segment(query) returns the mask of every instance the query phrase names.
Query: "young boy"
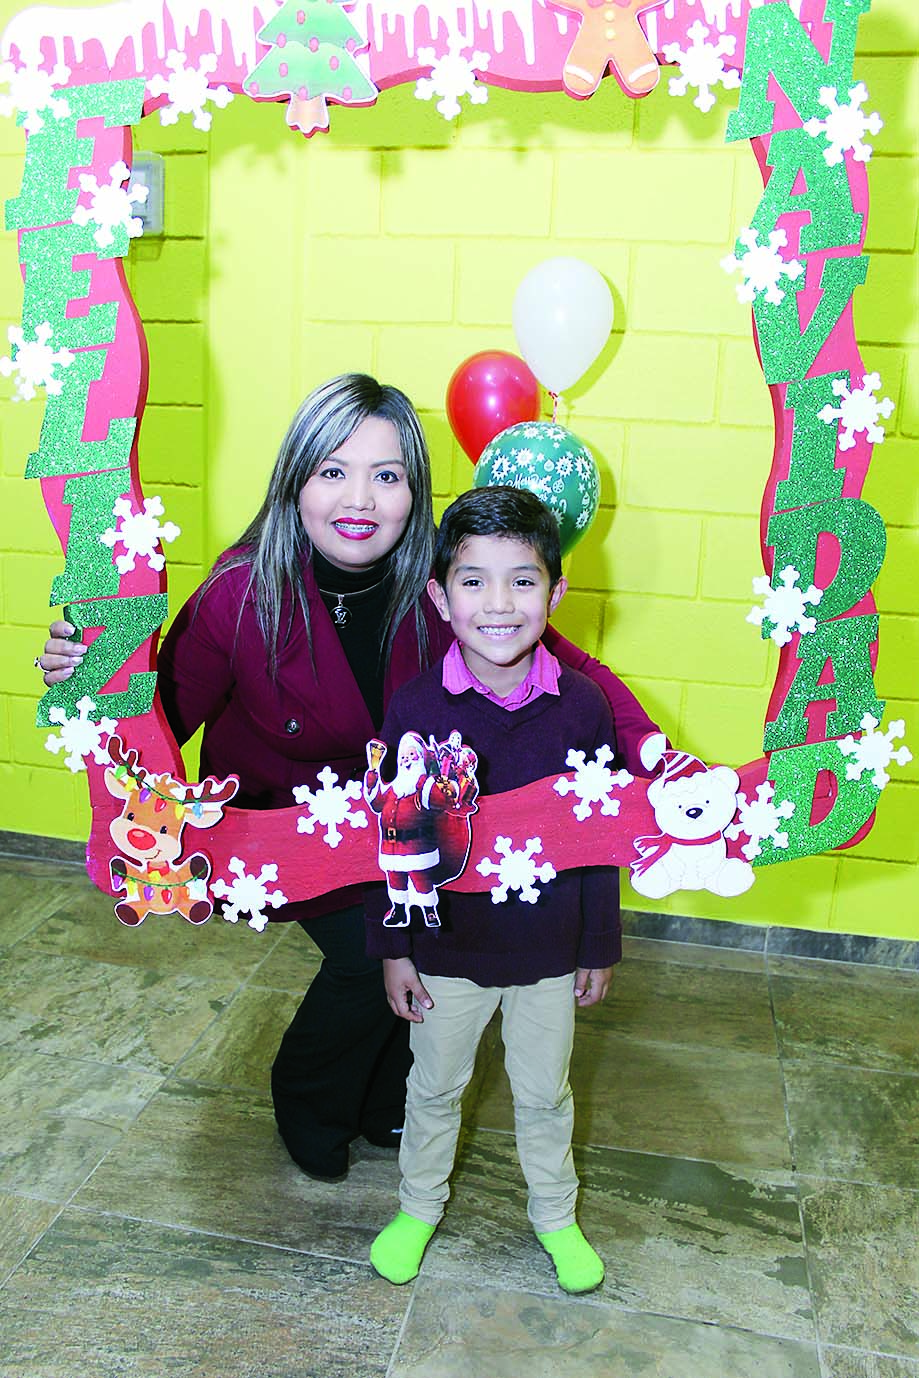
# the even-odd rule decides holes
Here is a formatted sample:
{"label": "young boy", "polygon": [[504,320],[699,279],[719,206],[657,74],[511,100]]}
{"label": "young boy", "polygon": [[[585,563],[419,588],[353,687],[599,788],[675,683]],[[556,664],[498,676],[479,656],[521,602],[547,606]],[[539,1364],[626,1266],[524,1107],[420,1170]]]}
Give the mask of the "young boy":
{"label": "young boy", "polygon": [[[593,1290],[603,1281],[604,1265],[574,1222],[578,1181],[572,1162],[573,1103],[568,1078],[576,1008],[603,1001],[621,951],[617,871],[613,868],[566,869],[541,887],[537,903],[523,903],[513,891],[500,906],[489,895],[443,891],[439,897],[440,927],[383,925],[388,902],[382,888],[367,895],[368,952],[382,958],[389,1005],[409,1022],[414,1063],[408,1081],[406,1119],[400,1154],[400,1212],[371,1245],[371,1261],[378,1274],[397,1284],[416,1276],[426,1246],[443,1214],[461,1121],[460,1100],[472,1074],[478,1042],[495,1009],[501,1006],[506,1065],[513,1093],[518,1154],[528,1186],[528,1214],[538,1238],[553,1260],[560,1286],[573,1294]],[[539,641],[564,592],[557,520],[533,494],[515,488],[472,489],[448,507],[439,530],[428,592],[457,639],[439,663],[394,694],[381,734],[394,747],[408,730],[442,741],[455,729],[478,756],[478,784],[483,794],[498,794],[564,770],[570,747],[591,754],[604,743],[616,748],[613,720],[604,694],[580,673],[560,666]]]}

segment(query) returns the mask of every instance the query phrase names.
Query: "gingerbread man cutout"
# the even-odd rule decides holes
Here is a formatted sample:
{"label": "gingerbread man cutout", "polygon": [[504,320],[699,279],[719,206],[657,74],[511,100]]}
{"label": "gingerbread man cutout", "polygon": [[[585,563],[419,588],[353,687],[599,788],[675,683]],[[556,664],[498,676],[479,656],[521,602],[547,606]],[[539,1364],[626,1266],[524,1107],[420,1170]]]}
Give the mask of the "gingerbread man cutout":
{"label": "gingerbread man cutout", "polygon": [[555,8],[579,13],[583,19],[565,62],[562,81],[569,94],[577,98],[587,98],[596,91],[608,65],[612,65],[624,89],[632,96],[647,95],[659,81],[659,65],[639,23],[639,14],[662,5],[665,0],[550,0]]}

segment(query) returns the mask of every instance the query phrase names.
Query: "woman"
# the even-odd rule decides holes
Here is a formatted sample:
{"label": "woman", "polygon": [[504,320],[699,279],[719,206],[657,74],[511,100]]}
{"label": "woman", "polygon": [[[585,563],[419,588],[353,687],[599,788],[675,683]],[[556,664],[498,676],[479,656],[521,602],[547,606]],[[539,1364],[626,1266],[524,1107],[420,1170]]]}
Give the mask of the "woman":
{"label": "woman", "polygon": [[[452,637],[425,594],[434,534],[428,452],[420,423],[407,396],[364,375],[350,373],[322,385],[302,402],[284,438],[261,510],[178,615],[158,653],[158,687],[167,718],[180,745],[204,723],[200,774],[240,776],[234,807],[287,808],[294,785],[316,786],[319,770],[328,763],[341,780],[363,778],[366,742],[378,731],[391,693],[441,655]],[[272,1092],[278,1128],[293,1159],[311,1176],[336,1179],[347,1173],[350,1142],[361,1134],[374,1144],[398,1146],[410,1057],[405,1024],[389,1010],[378,962],[366,957],[360,887],[347,887],[313,901],[290,903],[271,917],[299,922],[323,954],[322,964],[282,1041],[272,1069]],[[611,672],[549,629],[545,642],[556,656],[596,680],[611,702],[624,764],[638,770],[637,743],[654,725],[628,690]],[[40,662],[48,685],[75,673],[85,647],[65,640],[70,628],[55,622]]]}

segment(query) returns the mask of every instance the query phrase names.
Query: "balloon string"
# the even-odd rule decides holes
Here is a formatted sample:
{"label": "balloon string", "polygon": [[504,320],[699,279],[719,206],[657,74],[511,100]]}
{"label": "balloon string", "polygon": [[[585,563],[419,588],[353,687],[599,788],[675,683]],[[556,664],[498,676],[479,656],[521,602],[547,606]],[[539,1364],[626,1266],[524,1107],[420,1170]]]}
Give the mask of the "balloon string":
{"label": "balloon string", "polygon": [[552,419],[553,424],[557,421],[557,415],[559,399],[559,394],[551,391],[549,392],[553,402]]}

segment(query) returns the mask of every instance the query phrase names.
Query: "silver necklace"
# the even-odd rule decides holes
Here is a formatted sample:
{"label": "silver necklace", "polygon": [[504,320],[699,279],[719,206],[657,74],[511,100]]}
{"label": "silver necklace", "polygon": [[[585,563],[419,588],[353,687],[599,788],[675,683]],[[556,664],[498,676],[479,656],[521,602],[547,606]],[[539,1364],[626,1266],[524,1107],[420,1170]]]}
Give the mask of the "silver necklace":
{"label": "silver necklace", "polygon": [[350,623],[352,615],[351,611],[345,604],[345,598],[357,598],[379,587],[385,581],[386,575],[374,584],[364,589],[350,591],[346,594],[341,592],[319,589],[320,593],[326,597],[336,597],[337,603],[329,611],[335,625],[340,628],[346,627]]}

